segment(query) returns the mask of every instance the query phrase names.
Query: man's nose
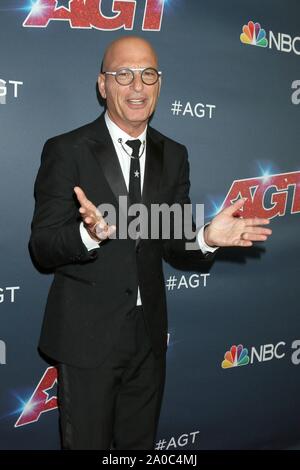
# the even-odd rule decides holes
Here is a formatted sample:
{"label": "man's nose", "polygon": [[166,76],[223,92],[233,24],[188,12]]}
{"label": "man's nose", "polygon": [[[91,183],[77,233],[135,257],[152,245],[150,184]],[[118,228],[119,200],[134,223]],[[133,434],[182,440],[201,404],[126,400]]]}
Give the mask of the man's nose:
{"label": "man's nose", "polygon": [[136,91],[140,91],[142,90],[144,85],[141,77],[141,73],[139,72],[134,72],[134,79],[132,83],[131,84],[132,88]]}

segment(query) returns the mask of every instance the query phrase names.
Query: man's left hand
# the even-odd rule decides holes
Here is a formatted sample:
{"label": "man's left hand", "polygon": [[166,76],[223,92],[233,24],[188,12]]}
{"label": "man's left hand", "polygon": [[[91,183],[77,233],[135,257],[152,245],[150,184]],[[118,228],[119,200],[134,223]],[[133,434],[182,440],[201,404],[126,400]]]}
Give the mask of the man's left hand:
{"label": "man's left hand", "polygon": [[238,217],[234,215],[244,204],[246,200],[244,198],[237,201],[229,207],[222,210],[211,222],[204,230],[204,239],[208,246],[215,247],[227,247],[231,246],[248,247],[252,246],[254,241],[265,241],[272,232],[272,229],[261,227],[270,223],[269,219],[261,218],[257,217],[249,218]]}

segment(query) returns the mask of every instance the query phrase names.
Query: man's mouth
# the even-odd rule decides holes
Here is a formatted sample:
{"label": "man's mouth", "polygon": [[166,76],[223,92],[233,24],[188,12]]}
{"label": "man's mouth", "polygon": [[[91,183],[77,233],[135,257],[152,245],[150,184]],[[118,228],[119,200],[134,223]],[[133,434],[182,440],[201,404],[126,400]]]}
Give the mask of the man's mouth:
{"label": "man's mouth", "polygon": [[134,108],[138,107],[142,107],[144,106],[146,102],[146,98],[139,98],[137,99],[127,99],[127,102],[130,107],[134,107]]}

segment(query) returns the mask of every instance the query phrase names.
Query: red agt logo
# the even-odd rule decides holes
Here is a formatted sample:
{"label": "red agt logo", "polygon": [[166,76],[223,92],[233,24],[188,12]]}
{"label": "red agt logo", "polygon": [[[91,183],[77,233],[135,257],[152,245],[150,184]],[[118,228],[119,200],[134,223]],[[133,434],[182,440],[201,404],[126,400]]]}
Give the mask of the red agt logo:
{"label": "red agt logo", "polygon": [[232,202],[243,197],[248,198],[239,214],[245,218],[257,216],[263,218],[272,218],[285,215],[287,211],[288,196],[290,196],[291,203],[290,214],[300,213],[300,171],[292,172],[234,181],[227,195],[223,204],[223,208],[230,206]]}
{"label": "red agt logo", "polygon": [[55,367],[50,367],[46,369],[46,370],[28,402],[26,404],[20,416],[14,426],[18,427],[33,423],[38,421],[42,413],[53,410],[53,409],[57,408],[57,397],[53,395],[50,399],[48,391],[53,389],[57,382],[57,371]]}
{"label": "red agt logo", "polygon": [[[35,27],[46,28],[51,20],[64,20],[69,22],[71,28],[93,28],[101,30],[109,31],[121,29],[132,30],[134,25],[136,6],[136,0],[112,0],[112,16],[105,16],[102,12],[101,8],[102,0],[69,0],[68,7],[59,5],[59,0],[38,0],[32,6],[31,10],[23,24],[24,27]],[[164,6],[164,0],[145,0],[144,14],[142,28],[143,30],[156,31],[160,31]]]}

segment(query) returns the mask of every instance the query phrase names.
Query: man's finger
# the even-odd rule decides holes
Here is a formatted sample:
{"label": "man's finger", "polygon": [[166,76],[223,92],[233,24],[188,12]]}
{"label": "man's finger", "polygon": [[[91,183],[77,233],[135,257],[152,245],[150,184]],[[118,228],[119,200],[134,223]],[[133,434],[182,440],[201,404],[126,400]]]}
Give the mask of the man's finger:
{"label": "man's finger", "polygon": [[236,246],[245,247],[251,247],[253,244],[253,242],[249,240],[239,240],[236,244]]}
{"label": "man's finger", "polygon": [[88,211],[93,211],[90,215],[99,219],[103,217],[101,213],[90,200],[88,200],[83,190],[79,187],[74,187],[74,191],[76,194],[81,207],[79,209],[80,214],[84,214]]}
{"label": "man's finger", "polygon": [[247,232],[246,231],[243,235],[243,239],[245,240],[256,241],[264,241],[268,239],[267,235],[251,233]]}
{"label": "man's finger", "polygon": [[115,231],[116,230],[116,226],[113,225],[109,226],[106,223],[105,227],[101,228],[99,223],[96,227],[95,229],[97,237],[103,240],[110,237]]}
{"label": "man's finger", "polygon": [[268,225],[270,222],[270,220],[265,218],[253,217],[255,218],[248,218],[244,219],[246,226],[253,226],[264,225]]}
{"label": "man's finger", "polygon": [[86,196],[83,190],[79,187],[75,187],[74,190],[74,191],[81,206],[85,208],[86,209],[95,211],[96,209],[94,205]]}
{"label": "man's finger", "polygon": [[232,215],[240,209],[242,208],[245,203],[247,199],[248,198],[243,198],[238,200],[230,206],[222,210],[222,212],[228,215]]}
{"label": "man's finger", "polygon": [[77,198],[81,205],[86,205],[87,202],[89,202],[84,192],[79,186],[75,186],[73,189],[76,194]]}
{"label": "man's finger", "polygon": [[255,234],[266,235],[270,235],[272,234],[272,230],[270,229],[258,226],[246,226],[245,229],[246,232]]}
{"label": "man's finger", "polygon": [[116,230],[116,226],[112,225],[107,227],[109,228],[108,229],[106,233],[107,234],[107,238],[109,238],[114,234]]}

